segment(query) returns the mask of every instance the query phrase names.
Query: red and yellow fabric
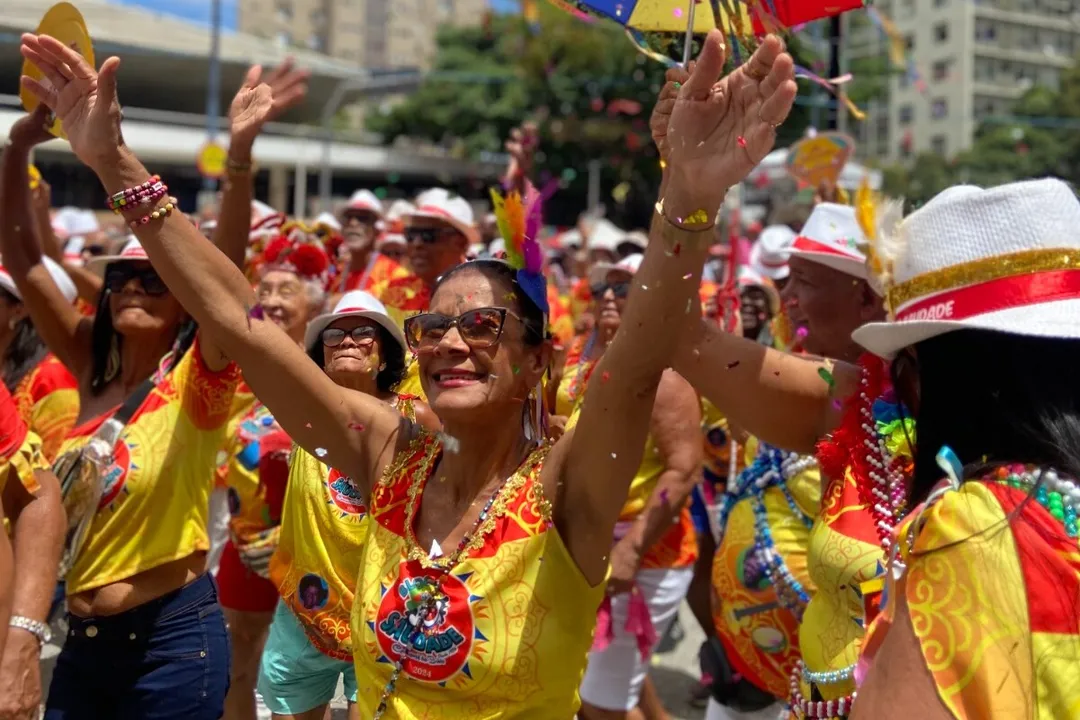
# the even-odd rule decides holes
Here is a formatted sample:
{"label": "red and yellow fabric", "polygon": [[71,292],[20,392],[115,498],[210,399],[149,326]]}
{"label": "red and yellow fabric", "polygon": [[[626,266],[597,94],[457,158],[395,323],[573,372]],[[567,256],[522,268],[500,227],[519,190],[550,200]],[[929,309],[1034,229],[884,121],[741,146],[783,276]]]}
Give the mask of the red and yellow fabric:
{"label": "red and yellow fabric", "polygon": [[[216,455],[224,444],[224,435],[240,373],[233,363],[221,372],[212,372],[203,364],[198,340],[149,394],[132,417],[114,448],[114,463],[105,472],[103,493],[84,545],[65,582],[68,595],[107,585],[209,548],[207,529],[209,496],[215,480]],[[74,428],[60,450],[60,455],[85,445],[115,409]]]}
{"label": "red and yellow fabric", "polygon": [[740,473],[746,466],[746,454],[738,451],[738,442],[733,444],[728,421],[713,404],[703,397],[701,401],[702,413],[702,428],[704,447],[704,461],[703,465],[709,479],[715,481],[726,481],[731,471],[731,451],[734,446],[736,450],[735,474]]}
{"label": "red and yellow fabric", "polygon": [[589,312],[593,300],[590,286],[587,277],[582,277],[575,281],[571,287],[570,293],[568,298],[572,321],[576,321],[583,313]]}
{"label": "red and yellow fabric", "polygon": [[547,287],[547,298],[549,306],[549,328],[557,343],[564,346],[568,345],[574,340],[574,326],[573,319],[570,309],[570,302],[568,297],[560,294],[552,282],[548,282]]}
{"label": "red and yellow fabric", "polygon": [[224,445],[216,455],[216,487],[225,488],[227,484],[228,478],[233,460],[233,453],[235,449],[234,441],[240,424],[243,419],[252,409],[258,401],[254,393],[242,378],[234,393],[224,438]]}
{"label": "red and yellow fabric", "polygon": [[[897,580],[890,571],[886,598],[905,596],[912,625],[940,699],[955,719],[1010,718],[1029,720],[1060,720],[1080,717],[1080,688],[1075,670],[1080,662],[1080,616],[1075,609],[1080,592],[1080,552],[1076,539],[1068,537],[1062,524],[1024,489],[986,480],[969,481],[909,515],[896,531],[904,571]],[[895,605],[886,599],[882,613],[872,625],[866,647],[879,648],[894,616]]]}
{"label": "red and yellow fabric", "polygon": [[50,353],[25,375],[16,387],[13,395],[20,414],[34,432],[40,437],[44,456],[49,461],[55,460],[61,446],[74,427],[78,417],[80,407],[78,382],[68,369],[54,356]]}
{"label": "red and yellow fabric", "polygon": [[[604,593],[604,583],[589,586],[555,528],[538,478],[548,448],[536,450],[507,481],[457,564],[447,571],[441,587],[447,601],[423,617],[410,616],[410,593],[444,574],[429,558],[429,549],[419,547],[412,531],[425,486],[442,451],[437,438],[424,432],[393,463],[375,489],[352,625],[357,647],[354,661],[359,685],[357,701],[360,717],[373,717],[396,661],[405,653],[403,670],[389,699],[386,717],[399,720],[499,718],[571,718],[580,706],[578,691],[592,637],[596,613]],[[412,621],[423,624],[425,632],[413,640]]]}
{"label": "red and yellow fabric", "polygon": [[[368,503],[351,479],[297,447],[291,456],[277,550],[270,561],[270,576],[284,602],[295,616],[314,646],[327,656],[346,661],[352,660],[354,650],[350,625],[350,618],[368,527]],[[400,395],[396,406],[405,418],[415,421],[414,398]],[[311,602],[299,592],[301,585],[317,588],[317,602]]]}
{"label": "red and yellow fabric", "polygon": [[366,291],[377,297],[391,281],[400,280],[411,277],[410,271],[398,262],[383,254],[375,252],[364,271],[350,271],[346,277],[342,292],[357,290]]}
{"label": "red and yellow fabric", "polygon": [[[665,534],[645,553],[642,562],[642,569],[679,568],[693,566],[698,557],[696,533],[688,506],[683,508],[679,518]],[[556,414],[567,416],[566,428],[567,432],[576,425],[580,414],[581,402],[596,362],[581,357],[588,339],[578,337],[568,353],[565,368],[556,396]],[[628,496],[619,518],[620,522],[632,521],[643,511],[656,488],[660,477],[666,467],[664,459],[650,434],[647,438],[642,461],[629,489]]]}
{"label": "red and yellow fabric", "polygon": [[[757,539],[753,506],[756,498],[750,497],[739,501],[728,515],[724,534],[712,564],[713,610],[714,626],[736,671],[758,687],[778,697],[786,697],[789,690],[789,677],[799,658],[799,622],[792,612],[779,605],[776,590],[767,582],[751,585],[746,578],[744,564]],[[789,505],[780,487],[770,487],[763,493],[763,502],[775,549],[794,578],[812,595],[815,590],[808,569],[807,553],[810,531]],[[788,479],[785,485],[801,511],[808,517],[817,516],[821,498],[820,471],[814,466]],[[748,465],[756,452],[757,441],[753,438],[747,444],[746,458]]]}
{"label": "red and yellow fabric", "polygon": [[6,386],[0,383],[0,493],[2,493],[10,478],[15,477],[30,494],[36,494],[40,488],[34,472],[50,470],[50,465],[41,450],[41,440],[27,425]]}
{"label": "red and yellow fabric", "polygon": [[[429,309],[431,297],[431,290],[422,279],[412,274],[392,279],[372,293],[385,305],[389,317],[396,323],[403,324],[405,319]],[[396,389],[401,393],[422,398],[426,398],[420,381],[418,364],[413,357],[407,364],[405,377]]]}
{"label": "red and yellow fabric", "polygon": [[[259,462],[262,454],[272,447],[288,446],[288,436],[263,404],[256,399],[242,416],[228,424],[234,428],[228,441],[225,485],[228,489],[228,503],[230,515],[230,530],[233,541],[241,546],[259,539],[262,533],[280,524],[285,491],[284,478],[266,478],[260,473]],[[242,382],[243,389],[250,394],[250,389]]]}

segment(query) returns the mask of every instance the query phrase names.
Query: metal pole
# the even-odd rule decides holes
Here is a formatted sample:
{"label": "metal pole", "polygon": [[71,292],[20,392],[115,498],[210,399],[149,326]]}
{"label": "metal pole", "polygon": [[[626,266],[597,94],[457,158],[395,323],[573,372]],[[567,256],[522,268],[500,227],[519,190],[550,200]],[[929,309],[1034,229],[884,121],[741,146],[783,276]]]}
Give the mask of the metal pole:
{"label": "metal pole", "polygon": [[683,56],[683,67],[687,67],[690,60],[694,36],[695,12],[696,4],[697,0],[689,0],[689,5],[687,13],[688,21]]}
{"label": "metal pole", "polygon": [[[207,94],[207,134],[208,142],[212,142],[217,138],[219,118],[221,112],[220,104],[221,82],[220,49],[221,19],[222,11],[221,0],[212,0],[211,9],[211,45]],[[217,189],[217,180],[207,177],[204,180],[204,190],[213,191]]]}
{"label": "metal pole", "polygon": [[591,160],[588,165],[588,183],[587,206],[590,211],[594,210],[600,206],[600,184],[601,164],[599,160]]}
{"label": "metal pole", "polygon": [[[820,114],[821,108],[817,101],[820,94],[825,92],[815,85],[811,85],[810,93],[810,97],[813,101],[811,105],[810,114],[810,126],[816,129],[820,129],[821,125],[821,119]],[[811,37],[814,39],[812,45],[817,48],[821,47],[824,36],[824,27],[822,22],[813,23]]]}
{"label": "metal pole", "polygon": [[420,73],[410,73],[390,77],[373,79],[367,76],[358,76],[345,79],[339,83],[323,108],[321,115],[322,147],[319,183],[320,211],[330,212],[332,180],[332,147],[334,135],[332,121],[347,93],[354,91],[365,93],[384,90],[404,90],[418,87],[422,79]]}
{"label": "metal pole", "polygon": [[[835,78],[841,76],[841,40],[842,34],[841,18],[838,14],[830,19],[829,28],[830,51],[829,70],[828,78]],[[842,104],[838,101],[830,103],[831,108],[828,114],[830,130],[835,130],[839,127]]]}

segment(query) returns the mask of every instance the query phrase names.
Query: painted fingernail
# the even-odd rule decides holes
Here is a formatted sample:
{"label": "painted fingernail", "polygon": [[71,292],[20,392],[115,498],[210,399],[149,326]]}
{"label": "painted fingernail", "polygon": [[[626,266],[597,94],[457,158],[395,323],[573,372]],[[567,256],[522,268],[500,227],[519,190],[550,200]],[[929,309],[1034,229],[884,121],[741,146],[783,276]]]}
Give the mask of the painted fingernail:
{"label": "painted fingernail", "polygon": [[674,88],[677,90],[681,88],[681,83],[677,81],[675,82],[674,83]]}

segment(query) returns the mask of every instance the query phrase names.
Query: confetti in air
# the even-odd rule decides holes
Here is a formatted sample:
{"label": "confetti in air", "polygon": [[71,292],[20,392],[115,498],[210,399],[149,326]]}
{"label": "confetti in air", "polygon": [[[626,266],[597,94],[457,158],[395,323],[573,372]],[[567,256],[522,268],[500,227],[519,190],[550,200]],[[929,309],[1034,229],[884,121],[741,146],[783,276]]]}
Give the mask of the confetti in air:
{"label": "confetti in air", "polygon": [[617,458],[617,454],[615,453],[611,453],[612,460]]}
{"label": "confetti in air", "polygon": [[248,318],[250,319],[263,320],[265,316],[264,314],[264,310],[261,304],[257,304],[249,308],[248,313]]}
{"label": "confetti in air", "polygon": [[669,504],[669,493],[667,489],[661,489],[659,495],[660,502],[665,505]]}
{"label": "confetti in air", "polygon": [[835,381],[830,371],[823,367],[818,369],[818,374],[832,389],[835,385]]}
{"label": "confetti in air", "polygon": [[842,405],[841,401],[837,399],[833,401],[832,405],[835,410],[839,411],[843,410],[842,409]]}
{"label": "confetti in air", "polygon": [[808,330],[805,326],[801,326],[796,329],[795,335],[799,340],[803,340],[808,336]]}
{"label": "confetti in air", "polygon": [[327,450],[324,448],[315,448],[315,454],[320,458],[324,458],[327,454]]}
{"label": "confetti in air", "polygon": [[604,371],[601,376],[601,381],[602,383],[606,383],[610,378],[610,372],[606,371]]}
{"label": "confetti in air", "polygon": [[744,137],[738,135],[737,140],[738,145],[742,148],[746,148],[747,147],[747,143]]}

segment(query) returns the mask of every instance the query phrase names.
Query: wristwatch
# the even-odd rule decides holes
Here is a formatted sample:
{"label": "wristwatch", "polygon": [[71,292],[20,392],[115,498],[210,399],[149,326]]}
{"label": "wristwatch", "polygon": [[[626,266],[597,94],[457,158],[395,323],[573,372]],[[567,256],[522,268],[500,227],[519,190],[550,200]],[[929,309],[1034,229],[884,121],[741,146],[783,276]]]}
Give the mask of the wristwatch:
{"label": "wristwatch", "polygon": [[39,641],[42,646],[50,642],[52,635],[50,628],[46,623],[20,616],[10,616],[9,627],[18,628],[27,631],[34,635]]}

